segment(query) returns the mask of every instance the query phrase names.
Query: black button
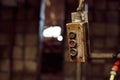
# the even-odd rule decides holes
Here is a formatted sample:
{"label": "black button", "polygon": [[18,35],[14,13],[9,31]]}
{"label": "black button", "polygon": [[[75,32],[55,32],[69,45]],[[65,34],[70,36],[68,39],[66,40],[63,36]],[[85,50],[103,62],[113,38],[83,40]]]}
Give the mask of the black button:
{"label": "black button", "polygon": [[76,57],[77,55],[77,50],[75,49],[71,49],[70,52],[71,57]]}
{"label": "black button", "polygon": [[70,39],[75,39],[76,37],[76,33],[74,32],[70,32],[69,35]]}

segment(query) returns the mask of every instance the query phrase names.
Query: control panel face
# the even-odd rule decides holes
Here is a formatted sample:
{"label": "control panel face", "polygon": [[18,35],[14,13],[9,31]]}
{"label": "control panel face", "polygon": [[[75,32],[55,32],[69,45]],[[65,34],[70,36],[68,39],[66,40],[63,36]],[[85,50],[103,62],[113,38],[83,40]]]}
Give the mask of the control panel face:
{"label": "control panel face", "polygon": [[67,39],[68,45],[68,49],[67,53],[68,51],[67,55],[68,53],[68,58],[70,62],[85,62],[85,58],[86,48],[86,43],[85,45],[86,40],[85,35],[85,31],[84,24],[76,23],[68,23],[67,25],[66,23],[67,29]]}

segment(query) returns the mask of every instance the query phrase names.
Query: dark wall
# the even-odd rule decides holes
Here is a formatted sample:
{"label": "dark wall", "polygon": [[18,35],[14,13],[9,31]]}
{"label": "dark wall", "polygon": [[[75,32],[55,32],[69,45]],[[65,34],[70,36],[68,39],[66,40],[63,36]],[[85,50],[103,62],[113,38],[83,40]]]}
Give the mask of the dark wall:
{"label": "dark wall", "polygon": [[37,63],[38,47],[38,33],[39,23],[40,5],[40,1],[38,0],[31,1],[31,0],[18,1],[18,3],[17,0],[15,1],[16,5],[15,6],[13,5],[4,5],[1,0],[0,13],[0,80],[35,80],[37,77],[37,67],[38,61]]}

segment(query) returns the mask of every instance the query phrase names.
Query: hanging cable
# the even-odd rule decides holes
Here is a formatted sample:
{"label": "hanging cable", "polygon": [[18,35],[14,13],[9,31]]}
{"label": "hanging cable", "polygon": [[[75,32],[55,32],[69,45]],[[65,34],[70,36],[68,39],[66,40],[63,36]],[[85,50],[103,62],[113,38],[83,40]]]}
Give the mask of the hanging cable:
{"label": "hanging cable", "polygon": [[117,52],[113,54],[114,66],[113,64],[112,71],[110,73],[110,79],[108,80],[114,80],[117,73],[119,69],[120,65],[120,59],[117,58],[119,57],[117,57],[120,52],[120,50],[117,51]]}

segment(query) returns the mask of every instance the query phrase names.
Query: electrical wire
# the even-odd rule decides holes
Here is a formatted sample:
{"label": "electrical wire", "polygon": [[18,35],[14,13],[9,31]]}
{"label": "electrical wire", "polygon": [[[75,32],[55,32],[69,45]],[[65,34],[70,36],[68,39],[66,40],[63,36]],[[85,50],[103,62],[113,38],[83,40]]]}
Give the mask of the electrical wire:
{"label": "electrical wire", "polygon": [[110,78],[109,80],[114,80],[115,76],[116,75],[112,75],[111,73]]}
{"label": "electrical wire", "polygon": [[110,72],[111,76],[110,74],[110,79],[108,80],[114,80],[116,73],[115,71],[112,71]]}
{"label": "electrical wire", "polygon": [[77,10],[78,11],[83,11],[84,9],[85,4],[85,0],[79,0],[79,4]]}
{"label": "electrical wire", "polygon": [[108,80],[114,80],[115,77],[119,69],[120,64],[120,60],[116,60],[112,68],[112,71],[110,72],[111,76],[110,74],[110,79]]}

